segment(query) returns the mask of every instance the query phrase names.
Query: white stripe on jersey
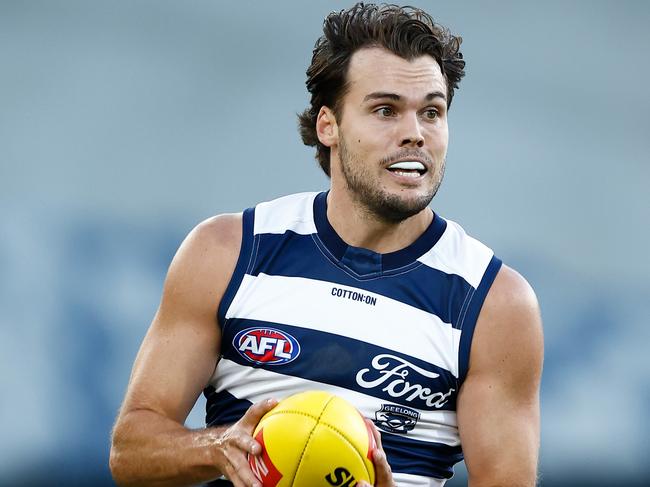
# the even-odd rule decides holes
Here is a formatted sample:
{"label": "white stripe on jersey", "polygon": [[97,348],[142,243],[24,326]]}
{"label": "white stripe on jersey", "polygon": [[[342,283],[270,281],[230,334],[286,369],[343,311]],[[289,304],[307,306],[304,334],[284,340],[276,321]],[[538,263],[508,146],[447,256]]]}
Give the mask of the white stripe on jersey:
{"label": "white stripe on jersey", "polygon": [[[293,394],[307,390],[322,390],[330,392],[344,398],[356,407],[366,417],[373,419],[382,400],[343,388],[332,385],[304,379],[248,366],[243,366],[225,358],[221,358],[216,368],[212,383],[217,392],[226,391],[238,398],[245,398],[254,403],[272,397],[280,400]],[[408,433],[408,438],[422,441],[442,443],[451,446],[456,446],[460,444],[456,421],[456,411],[426,410],[416,409],[420,414],[417,427]],[[385,432],[381,434],[391,434]]]}
{"label": "white stripe on jersey", "polygon": [[[236,318],[266,321],[314,329],[324,332],[345,336],[391,350],[398,350],[447,370],[458,378],[458,353],[461,331],[444,322],[437,316],[388,297],[365,290],[319,280],[297,277],[275,276],[260,274],[256,277],[246,274],[226,314],[226,319]],[[348,289],[378,298],[375,306],[332,295],[332,288]],[[367,323],[368,315],[372,316],[373,323]],[[369,306],[373,308],[370,314]]]}
{"label": "white stripe on jersey", "polygon": [[254,230],[254,234],[282,234],[289,230],[299,234],[309,235],[317,232],[313,217],[313,203],[317,193],[299,193],[280,198],[272,201],[258,204],[255,209]]}
{"label": "white stripe on jersey", "polygon": [[466,234],[464,230],[455,222],[447,219],[447,227],[437,243],[428,252],[421,256],[418,260],[428,266],[442,271],[448,274],[458,275],[467,281],[473,288],[477,288],[493,255],[493,251],[482,243]]}
{"label": "white stripe on jersey", "polygon": [[393,478],[397,487],[443,487],[446,482],[446,479],[439,479],[402,473],[393,473]]}

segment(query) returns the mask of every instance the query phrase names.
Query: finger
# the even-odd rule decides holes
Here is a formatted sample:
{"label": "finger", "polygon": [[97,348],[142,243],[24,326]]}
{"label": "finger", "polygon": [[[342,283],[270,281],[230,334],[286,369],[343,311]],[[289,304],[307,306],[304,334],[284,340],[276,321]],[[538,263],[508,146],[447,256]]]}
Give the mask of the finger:
{"label": "finger", "polygon": [[383,487],[388,487],[394,485],[392,476],[392,472],[388,462],[384,451],[376,448],[373,452],[373,461],[375,468],[375,485]]}
{"label": "finger", "polygon": [[[235,487],[263,487],[250,468],[248,462],[243,455],[238,455],[236,459],[229,460],[228,477]],[[239,457],[244,458],[243,462]]]}
{"label": "finger", "polygon": [[258,455],[261,451],[261,446],[252,437],[252,433],[262,417],[277,405],[278,401],[274,399],[267,399],[254,404],[248,409],[244,415],[232,428],[231,439],[241,450],[254,455]]}
{"label": "finger", "polygon": [[242,474],[244,473],[240,471],[234,474],[234,478],[229,479],[235,487],[262,487],[262,485],[256,477],[252,475],[252,472],[250,477]]}
{"label": "finger", "polygon": [[252,486],[261,487],[261,484],[257,476],[252,471],[249,461],[249,455],[244,454],[241,452],[233,452],[230,456],[230,462],[237,474],[246,486]]}
{"label": "finger", "polygon": [[255,427],[263,416],[277,405],[278,401],[275,399],[267,399],[252,405],[246,412],[239,422],[242,427],[252,432]]}
{"label": "finger", "polygon": [[[253,487],[254,484],[248,483],[246,481],[236,474],[234,476],[228,479],[233,485],[235,487]],[[254,487],[259,487],[259,482],[256,486]]]}
{"label": "finger", "polygon": [[383,447],[381,441],[381,436],[373,421],[369,419],[365,418],[364,417],[365,422],[372,432],[376,445],[377,443],[378,448],[383,450]]}
{"label": "finger", "polygon": [[238,476],[246,487],[263,487],[260,481],[257,477],[252,471],[248,463],[247,463],[238,470],[237,474]]}
{"label": "finger", "polygon": [[227,480],[231,482],[235,487],[239,487],[242,485],[240,480],[235,469],[231,463],[226,458],[226,462],[222,470],[222,472]]}
{"label": "finger", "polygon": [[373,422],[369,419],[365,419],[366,423],[373,434],[377,446],[372,452],[372,458],[375,468],[376,485],[383,487],[393,486],[394,482],[392,476],[392,472],[382,445],[381,435]]}

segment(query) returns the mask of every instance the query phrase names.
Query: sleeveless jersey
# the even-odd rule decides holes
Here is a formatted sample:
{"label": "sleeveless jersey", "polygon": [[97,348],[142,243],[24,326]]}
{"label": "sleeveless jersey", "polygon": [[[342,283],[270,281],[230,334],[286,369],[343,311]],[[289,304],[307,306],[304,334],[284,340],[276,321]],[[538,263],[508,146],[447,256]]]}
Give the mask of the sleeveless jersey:
{"label": "sleeveless jersey", "polygon": [[458,224],[435,215],[428,229],[409,247],[385,255],[345,244],[327,220],[327,192],[289,195],[244,211],[242,244],[236,268],[217,311],[221,332],[221,357],[206,391],[206,425],[213,426],[236,422],[253,403],[272,396],[279,399],[304,390],[326,390],[347,399],[377,425],[397,486],[441,486],[453,473],[453,465],[463,459],[456,419],[456,397],[467,371],[473,332],[482,304],[501,264],[490,249],[466,234]]}

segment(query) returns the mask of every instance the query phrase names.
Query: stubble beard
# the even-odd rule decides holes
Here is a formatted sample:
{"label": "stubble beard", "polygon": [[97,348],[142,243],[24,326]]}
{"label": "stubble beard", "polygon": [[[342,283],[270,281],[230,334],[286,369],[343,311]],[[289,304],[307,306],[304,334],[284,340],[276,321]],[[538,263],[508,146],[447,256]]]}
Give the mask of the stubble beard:
{"label": "stubble beard", "polygon": [[[361,206],[364,212],[378,220],[388,223],[399,223],[417,214],[428,207],[439,188],[444,175],[445,165],[444,158],[437,170],[434,183],[426,193],[415,198],[406,198],[387,192],[381,188],[375,178],[370,175],[368,171],[364,169],[358,157],[347,149],[345,139],[341,135],[339,147],[342,172],[348,189],[354,198]],[[391,161],[378,161],[378,164],[383,164]],[[404,155],[391,156],[394,157],[404,157]]]}

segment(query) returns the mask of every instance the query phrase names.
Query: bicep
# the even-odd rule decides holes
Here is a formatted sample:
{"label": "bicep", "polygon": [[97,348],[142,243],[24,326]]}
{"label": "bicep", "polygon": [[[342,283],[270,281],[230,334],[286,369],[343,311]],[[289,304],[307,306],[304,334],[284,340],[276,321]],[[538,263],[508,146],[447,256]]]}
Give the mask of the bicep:
{"label": "bicep", "polygon": [[152,410],[182,424],[201,391],[207,384],[215,368],[219,356],[220,340],[220,331],[217,321],[217,307],[229,280],[238,254],[237,220],[213,223],[197,227],[181,246],[173,260],[166,279],[160,306],[142,343],[134,364],[121,414],[140,409]]}
{"label": "bicep", "polygon": [[482,485],[534,485],[539,445],[539,389],[543,351],[543,341],[538,306],[532,290],[520,275],[505,267],[497,277],[483,307],[476,328],[471,351],[469,372],[460,392],[458,402],[458,424],[471,486]]}

